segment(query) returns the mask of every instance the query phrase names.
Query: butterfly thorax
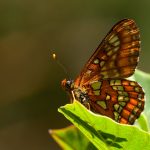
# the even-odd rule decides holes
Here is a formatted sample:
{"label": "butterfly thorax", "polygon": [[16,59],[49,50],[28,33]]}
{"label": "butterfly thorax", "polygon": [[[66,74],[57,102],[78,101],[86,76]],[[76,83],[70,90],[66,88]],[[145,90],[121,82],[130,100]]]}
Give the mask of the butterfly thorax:
{"label": "butterfly thorax", "polygon": [[76,87],[74,85],[74,81],[72,80],[68,80],[64,79],[63,81],[62,79],[61,85],[64,90],[68,92],[70,97],[71,97],[71,101],[75,100],[74,99],[78,100],[78,101],[86,106],[86,104],[87,106],[89,102],[89,98],[87,92],[84,88]]}

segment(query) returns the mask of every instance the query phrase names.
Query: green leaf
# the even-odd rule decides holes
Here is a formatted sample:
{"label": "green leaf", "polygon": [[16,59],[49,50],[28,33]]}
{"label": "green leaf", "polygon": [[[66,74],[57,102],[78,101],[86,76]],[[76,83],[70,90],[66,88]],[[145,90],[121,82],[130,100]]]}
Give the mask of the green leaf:
{"label": "green leaf", "polygon": [[135,80],[139,83],[140,83],[140,84],[143,88],[145,92],[146,97],[145,102],[144,115],[146,116],[146,120],[148,120],[149,127],[146,128],[149,128],[150,126],[150,74],[143,72],[139,70],[136,70],[134,76]]}
{"label": "green leaf", "polygon": [[107,117],[99,115],[97,115],[88,110],[82,105],[77,101],[73,101],[75,103],[66,105],[60,108],[59,109],[60,112],[65,115],[65,117],[71,121],[77,128],[73,126],[62,129],[56,130],[50,130],[50,132],[52,136],[61,147],[66,150],[73,150],[77,149],[86,150],[97,150],[95,149],[104,150],[113,150],[122,149],[133,150],[131,149],[142,150],[140,149],[148,150],[150,146],[150,135],[148,132],[144,132],[143,130],[148,131],[148,121],[150,122],[148,119],[150,116],[150,110],[147,108],[150,108],[150,75],[138,70],[136,70],[135,74],[129,79],[136,80],[143,87],[146,94],[146,98],[147,98],[145,106],[144,112],[140,117],[138,120],[138,124],[142,128],[140,129],[136,126],[125,125],[119,124],[115,122],[111,119]]}
{"label": "green leaf", "polygon": [[81,150],[96,150],[96,149],[92,143],[90,143],[90,142],[76,127],[72,125],[72,126],[67,127],[62,129],[58,129],[50,130],[49,131],[50,134],[53,138],[60,146],[62,148],[65,150],[76,150],[74,149]]}
{"label": "green leaf", "polygon": [[138,119],[138,123],[141,128],[142,130],[143,128],[143,130],[148,132],[149,131],[147,118],[146,118],[144,114],[141,114],[139,118]]}
{"label": "green leaf", "polygon": [[150,144],[150,135],[149,133],[142,130],[135,126],[127,125],[120,124],[105,116],[98,115],[93,113],[85,108],[82,104],[75,100],[72,104],[68,104],[59,108],[59,111],[78,128],[89,140],[97,149],[102,150],[119,150],[121,149],[126,150],[124,149],[131,150],[135,150],[133,149],[139,150],[143,149],[145,150],[149,150]]}

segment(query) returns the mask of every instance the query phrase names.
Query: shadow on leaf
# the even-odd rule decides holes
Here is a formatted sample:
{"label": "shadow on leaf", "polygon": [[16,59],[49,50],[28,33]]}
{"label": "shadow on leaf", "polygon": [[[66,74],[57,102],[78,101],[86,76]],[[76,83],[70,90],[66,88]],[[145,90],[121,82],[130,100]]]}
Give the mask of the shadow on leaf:
{"label": "shadow on leaf", "polygon": [[60,109],[71,118],[75,121],[72,122],[74,122],[86,129],[91,135],[94,139],[95,136],[101,140],[106,144],[110,146],[116,147],[118,148],[122,148],[122,146],[118,143],[123,142],[127,141],[127,139],[125,138],[117,137],[112,134],[107,133],[100,130],[97,130],[93,127],[89,125],[89,123],[84,121],[77,116],[71,112],[63,108]]}
{"label": "shadow on leaf", "polygon": [[103,132],[104,131],[98,130],[97,133],[101,135],[107,144],[113,146],[114,147],[121,148],[123,147],[118,144],[120,142],[124,142],[128,140],[125,138],[117,137],[111,134]]}

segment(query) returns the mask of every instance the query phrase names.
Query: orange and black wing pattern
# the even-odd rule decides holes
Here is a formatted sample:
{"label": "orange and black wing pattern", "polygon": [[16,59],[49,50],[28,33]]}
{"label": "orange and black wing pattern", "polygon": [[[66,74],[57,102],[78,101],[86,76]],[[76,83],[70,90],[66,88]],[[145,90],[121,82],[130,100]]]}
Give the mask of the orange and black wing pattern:
{"label": "orange and black wing pattern", "polygon": [[125,78],[131,76],[134,72],[137,65],[138,61],[140,46],[140,39],[139,30],[135,23],[132,19],[124,19],[116,24],[110,31],[103,40],[89,60],[86,64],[81,72],[75,81],[75,87],[81,87],[85,84],[92,81],[95,81],[107,79],[116,79]]}
{"label": "orange and black wing pattern", "polygon": [[90,109],[94,112],[107,116],[113,119],[117,122],[125,124],[133,124],[135,121],[140,115],[144,108],[144,93],[142,88],[137,82],[124,79],[112,79],[110,80],[105,80],[92,82],[88,84],[87,83],[84,87],[87,91],[87,92],[89,99]]}

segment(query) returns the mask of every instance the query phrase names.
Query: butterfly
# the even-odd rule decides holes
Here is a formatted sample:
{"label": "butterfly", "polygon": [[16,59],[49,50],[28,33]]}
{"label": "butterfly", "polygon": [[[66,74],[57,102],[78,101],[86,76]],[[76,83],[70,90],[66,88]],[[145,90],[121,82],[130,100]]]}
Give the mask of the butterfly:
{"label": "butterfly", "polygon": [[74,81],[72,80],[68,80],[64,79],[61,83],[62,87],[68,92],[69,92],[72,99],[76,99],[86,107],[92,111],[99,114],[107,116],[119,123],[126,124],[133,124],[138,117],[139,117],[141,113],[144,109],[144,92],[141,86],[136,82],[125,79],[133,74],[137,65],[139,59],[140,43],[140,37],[139,30],[135,23],[133,19],[124,19],[115,24],[110,31],[102,41],[94,53],[87,62],[81,72]]}

